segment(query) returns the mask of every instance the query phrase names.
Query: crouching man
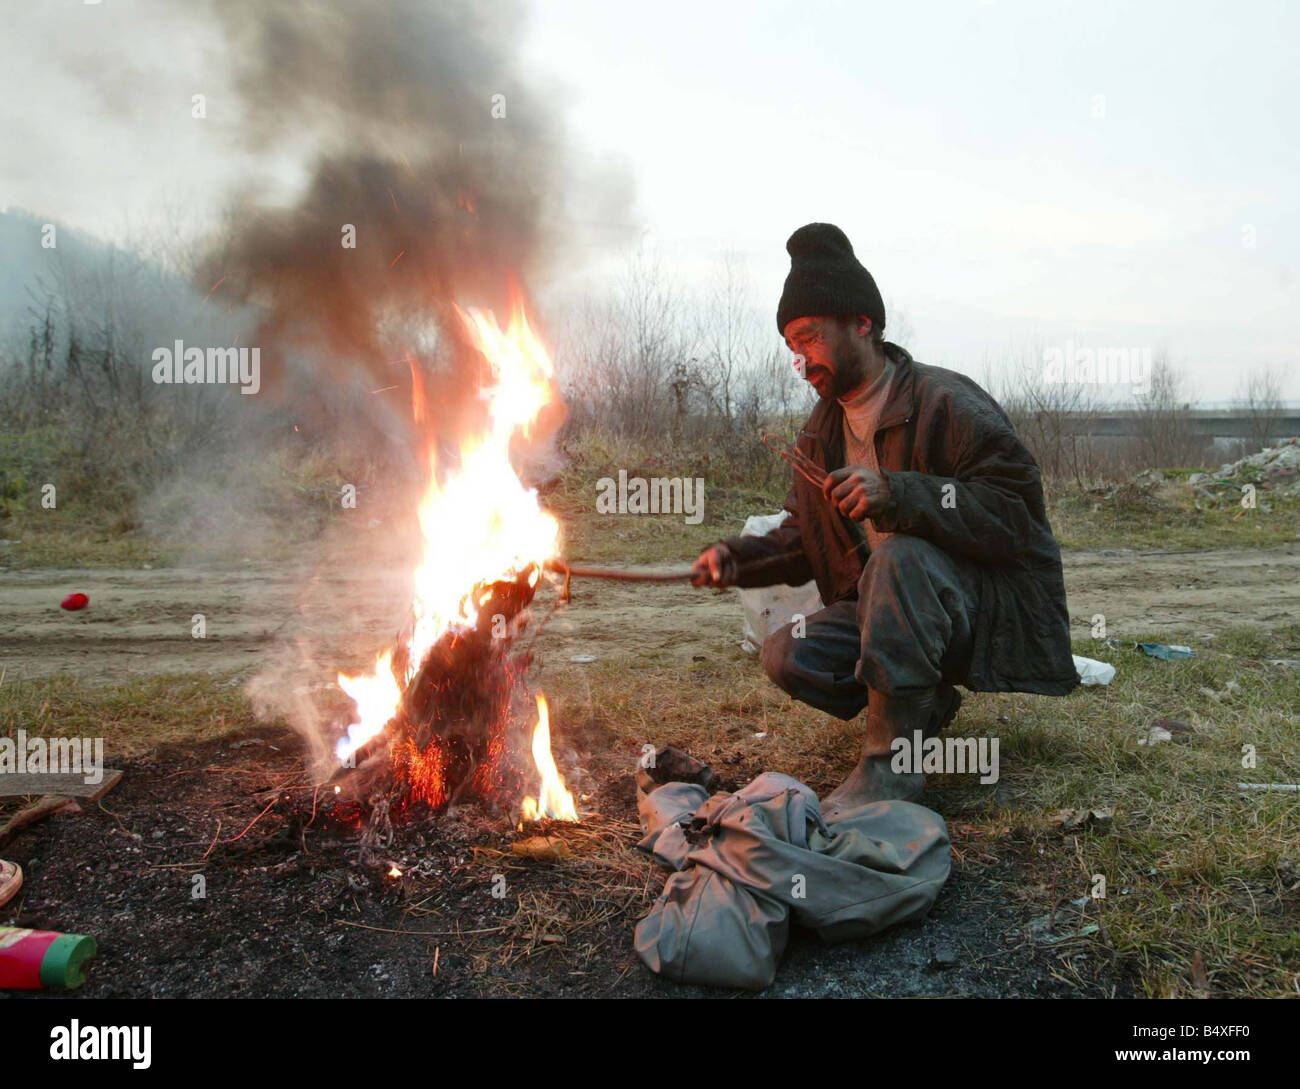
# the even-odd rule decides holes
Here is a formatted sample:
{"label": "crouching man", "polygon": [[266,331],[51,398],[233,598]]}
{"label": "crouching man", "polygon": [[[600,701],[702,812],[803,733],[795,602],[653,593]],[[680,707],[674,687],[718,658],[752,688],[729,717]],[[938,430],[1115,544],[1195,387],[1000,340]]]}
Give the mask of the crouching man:
{"label": "crouching man", "polygon": [[973,381],[955,372],[915,362],[905,350],[884,340],[885,312],[881,294],[841,230],[829,224],[810,224],[793,233],[786,246],[792,262],[776,317],[779,329],[820,399],[797,439],[798,449],[829,474],[821,488],[796,471],[785,505],[789,518],[765,536],[731,538],[703,551],[695,564],[695,585],[753,587],[816,580],[825,608],[772,634],[762,648],[763,667],[772,681],[795,698],[847,721],[867,709],[862,760],[822,804],[827,819],[872,800],[914,798],[924,786],[922,774],[891,769],[893,739],[935,735],[951,722],[961,701],[954,684],[978,691],[1019,691],[1062,696],[1077,686],[1059,548],[1048,523],[1039,469],[998,404]]}

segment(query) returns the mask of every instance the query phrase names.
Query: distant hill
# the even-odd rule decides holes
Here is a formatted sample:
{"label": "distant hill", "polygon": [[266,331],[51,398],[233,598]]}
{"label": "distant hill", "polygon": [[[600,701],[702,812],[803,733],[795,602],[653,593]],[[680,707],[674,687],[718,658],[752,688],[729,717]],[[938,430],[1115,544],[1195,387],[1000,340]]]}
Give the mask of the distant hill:
{"label": "distant hill", "polygon": [[[35,320],[32,310],[43,302],[42,283],[57,287],[69,276],[78,284],[74,301],[84,318],[110,306],[120,317],[152,310],[173,320],[194,297],[188,283],[135,253],[58,222],[22,209],[11,208],[0,213],[0,351],[16,349],[21,355]],[[55,227],[55,248],[42,247],[43,227],[52,222]],[[56,317],[56,342],[63,347],[67,324],[62,315]]]}
{"label": "distant hill", "polygon": [[[56,282],[62,267],[75,269],[79,278],[106,272],[110,264],[139,266],[142,260],[138,255],[121,249],[94,236],[22,209],[12,208],[0,212],[0,341],[11,343],[16,334],[22,342],[32,321],[31,310],[39,294],[39,281]],[[163,285],[179,293],[187,290],[182,281],[152,266],[149,273],[156,286]],[[46,223],[54,223],[56,247],[52,249],[42,248],[42,231]]]}

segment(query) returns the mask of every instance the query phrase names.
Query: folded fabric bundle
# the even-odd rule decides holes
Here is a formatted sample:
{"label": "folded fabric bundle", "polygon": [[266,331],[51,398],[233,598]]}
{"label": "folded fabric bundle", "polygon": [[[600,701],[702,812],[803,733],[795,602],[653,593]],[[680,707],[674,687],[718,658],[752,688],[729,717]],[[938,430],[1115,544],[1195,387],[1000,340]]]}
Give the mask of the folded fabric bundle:
{"label": "folded fabric bundle", "polygon": [[[650,912],[636,927],[635,944],[639,957],[653,971],[675,981],[756,990],[770,985],[788,938],[791,917],[829,943],[862,938],[928,913],[952,868],[946,824],[938,814],[913,802],[879,801],[847,811],[830,824],[823,821],[815,792],[790,776],[767,771],[735,793],[709,793],[712,777],[705,766],[671,749],[656,755],[656,768],[638,768],[638,810],[646,836],[637,846],[674,871]],[[670,766],[681,778],[663,783],[663,766]]]}

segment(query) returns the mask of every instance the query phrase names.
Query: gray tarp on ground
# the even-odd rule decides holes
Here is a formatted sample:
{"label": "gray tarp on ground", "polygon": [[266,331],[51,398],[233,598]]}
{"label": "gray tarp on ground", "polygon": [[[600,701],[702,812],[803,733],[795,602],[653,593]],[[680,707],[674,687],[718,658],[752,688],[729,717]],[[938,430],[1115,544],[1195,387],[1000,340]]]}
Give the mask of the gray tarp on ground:
{"label": "gray tarp on ground", "polygon": [[936,813],[912,802],[877,802],[848,811],[829,826],[823,821],[814,791],[786,774],[764,773],[736,793],[713,793],[694,782],[655,783],[643,769],[638,774],[638,809],[646,836],[637,846],[674,870],[652,910],[636,927],[635,944],[639,957],[653,971],[675,981],[756,990],[770,985],[787,941],[790,917],[829,942],[858,939],[928,913],[950,872],[950,849],[945,821]]}

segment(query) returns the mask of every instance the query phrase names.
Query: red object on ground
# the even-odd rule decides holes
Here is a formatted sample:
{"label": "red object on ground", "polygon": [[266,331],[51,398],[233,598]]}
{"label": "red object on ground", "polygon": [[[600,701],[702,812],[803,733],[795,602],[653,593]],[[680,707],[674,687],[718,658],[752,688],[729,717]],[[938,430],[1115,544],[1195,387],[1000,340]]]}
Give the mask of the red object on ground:
{"label": "red object on ground", "polygon": [[0,930],[0,988],[33,990],[54,987],[77,988],[84,982],[86,963],[95,956],[98,946],[94,937],[2,926]]}
{"label": "red object on ground", "polygon": [[87,606],[89,602],[89,598],[86,594],[77,592],[70,594],[63,599],[61,603],[61,607],[66,610],[72,611],[79,610]]}

